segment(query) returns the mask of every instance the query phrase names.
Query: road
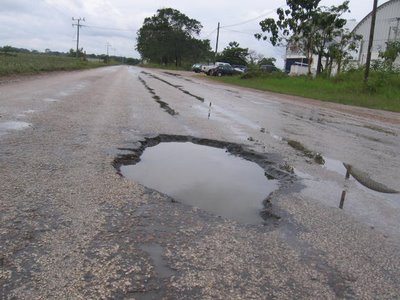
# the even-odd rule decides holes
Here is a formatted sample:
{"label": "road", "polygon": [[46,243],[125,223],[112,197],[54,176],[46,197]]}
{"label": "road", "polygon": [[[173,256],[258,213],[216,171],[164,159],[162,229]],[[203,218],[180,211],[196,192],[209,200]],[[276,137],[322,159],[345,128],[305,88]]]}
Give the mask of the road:
{"label": "road", "polygon": [[[0,130],[1,230],[0,235],[1,299],[322,299],[400,299],[400,194],[386,194],[373,191],[360,184],[352,177],[345,181],[344,162],[363,172],[371,181],[399,190],[400,164],[400,114],[357,108],[223,85],[189,73],[116,66],[99,69],[3,79],[0,84]],[[277,168],[292,172],[292,180],[271,196],[271,220],[259,225],[243,224],[170,199],[165,195],[120,176],[112,164],[117,156],[128,153],[147,137],[156,137],[160,134],[196,137],[244,145],[249,149],[267,155]],[[320,153],[326,162],[322,165],[288,144],[289,140],[299,142],[314,153]],[[338,209],[341,193],[345,189],[347,194],[343,209]]]}

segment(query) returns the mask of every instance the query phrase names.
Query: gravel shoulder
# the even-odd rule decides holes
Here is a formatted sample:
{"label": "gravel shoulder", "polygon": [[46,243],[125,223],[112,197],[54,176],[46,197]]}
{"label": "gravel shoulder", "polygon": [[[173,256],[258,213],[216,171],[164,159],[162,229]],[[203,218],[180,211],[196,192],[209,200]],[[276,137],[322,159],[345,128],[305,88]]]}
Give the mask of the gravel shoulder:
{"label": "gravel shoulder", "polygon": [[[208,122],[201,101],[134,68],[112,67],[86,71],[43,75],[0,84],[0,123],[12,121],[29,123],[26,129],[0,132],[1,200],[0,222],[0,299],[319,299],[395,299],[400,297],[400,240],[397,227],[392,234],[361,221],[354,215],[317,201],[310,195],[294,188],[274,195],[273,211],[281,216],[281,220],[258,226],[241,224],[174,201],[167,196],[122,178],[112,166],[113,159],[122,152],[118,148],[133,148],[143,137],[164,134],[192,135],[247,144],[257,151],[267,151],[280,155],[282,160],[314,174],[322,173],[320,167],[310,163],[290,147],[246,123],[232,124],[222,117],[228,115],[221,102],[215,101],[214,118]],[[292,97],[246,90],[237,95],[239,89],[202,81],[178,72],[181,76],[193,81],[185,88],[194,95],[202,96],[205,91],[213,93],[212,86],[221,93],[257,100],[268,98],[273,107],[289,103],[292,111],[313,109],[316,105],[348,122],[365,122],[394,133],[380,138],[392,140],[392,144],[382,146],[383,158],[397,155],[385,170],[376,173],[376,178],[392,185],[397,182],[399,115],[306,100]],[[152,97],[137,77],[142,77],[179,115],[167,114]],[[150,71],[176,85],[174,77],[157,70]],[[332,155],[332,147],[315,143],[312,146]],[[258,143],[247,140],[249,131]],[[372,158],[366,149],[364,161]],[[236,97],[238,110],[243,108]],[[358,147],[356,142],[346,150]],[[311,143],[312,136],[303,138]]]}

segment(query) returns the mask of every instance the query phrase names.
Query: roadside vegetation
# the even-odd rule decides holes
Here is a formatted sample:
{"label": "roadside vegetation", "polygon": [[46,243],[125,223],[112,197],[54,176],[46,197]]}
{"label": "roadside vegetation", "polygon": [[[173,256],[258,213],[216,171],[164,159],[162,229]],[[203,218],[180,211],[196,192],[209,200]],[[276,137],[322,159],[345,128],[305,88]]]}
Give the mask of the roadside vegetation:
{"label": "roadside vegetation", "polygon": [[321,100],[326,101],[369,108],[386,110],[396,112],[400,112],[400,74],[395,72],[390,72],[379,70],[371,71],[368,83],[365,85],[363,81],[364,69],[356,69],[341,73],[335,77],[329,78],[321,76],[314,78],[307,76],[297,76],[291,77],[282,72],[266,73],[262,73],[258,71],[250,71],[249,73],[238,76],[213,77],[214,80],[260,90],[269,91]]}
{"label": "roadside vegetation", "polygon": [[[275,65],[276,59],[272,57],[266,57],[234,41],[230,42],[221,52],[213,53],[209,40],[198,39],[202,26],[200,22],[187,16],[172,8],[159,9],[156,14],[145,19],[143,25],[138,31],[137,49],[145,63],[143,66],[173,70],[188,70],[193,63],[192,71],[219,76],[214,80],[256,89],[369,108],[400,112],[400,71],[395,63],[400,53],[400,42],[388,42],[384,51],[380,52],[379,59],[373,62],[371,70],[351,63],[362,36],[349,31],[345,26],[347,21],[343,16],[349,11],[349,0],[344,1],[341,5],[327,7],[320,5],[320,0],[303,1],[297,0],[286,0],[287,9],[280,8],[276,11],[278,18],[268,18],[260,22],[260,32],[253,35],[259,40],[267,41],[276,46],[284,47],[295,56],[285,67],[285,73],[278,70]],[[219,70],[223,63],[228,63],[226,72],[212,72],[212,70]],[[291,74],[308,74],[297,76],[288,76],[286,72],[290,72],[293,66],[299,69]],[[317,62],[315,71],[312,68],[312,62]],[[220,62],[219,66],[208,62]],[[236,76],[222,76],[241,73]]]}
{"label": "roadside vegetation", "polygon": [[105,66],[104,62],[93,62],[85,61],[70,57],[65,57],[51,56],[43,54],[34,54],[18,53],[20,54],[6,55],[0,55],[0,76],[4,76],[16,74],[31,74],[50,71],[73,70]]}
{"label": "roadside vegetation", "polygon": [[0,76],[6,76],[18,74],[33,74],[42,72],[72,70],[77,70],[100,67],[110,65],[121,64],[122,62],[130,64],[137,64],[140,60],[130,59],[131,58],[126,59],[121,57],[108,57],[104,55],[85,55],[81,49],[78,54],[79,58],[76,58],[76,51],[71,49],[68,53],[56,52],[52,52],[48,48],[44,54],[34,50],[33,51],[21,48],[16,48],[9,46],[0,47]]}

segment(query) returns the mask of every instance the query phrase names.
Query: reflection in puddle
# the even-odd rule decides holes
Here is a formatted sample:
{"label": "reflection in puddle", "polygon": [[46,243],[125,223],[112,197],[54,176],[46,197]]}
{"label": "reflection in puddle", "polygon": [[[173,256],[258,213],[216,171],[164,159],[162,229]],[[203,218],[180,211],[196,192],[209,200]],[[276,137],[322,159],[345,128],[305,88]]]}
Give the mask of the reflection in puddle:
{"label": "reflection in puddle", "polygon": [[337,160],[327,158],[323,158],[325,159],[325,166],[328,170],[336,172],[342,175],[346,176],[346,180],[350,174],[358,183],[367,188],[374,191],[381,193],[400,193],[397,191],[371,179],[371,177],[365,172],[349,164],[343,163]]}
{"label": "reflection in puddle", "polygon": [[30,127],[31,124],[27,123],[28,122],[14,121],[7,121],[5,122],[0,122],[0,135],[6,134],[8,132],[6,131],[15,130],[21,130]]}
{"label": "reflection in puddle", "polygon": [[168,195],[181,202],[198,207],[209,212],[249,224],[257,224],[261,222],[260,212],[263,208],[262,201],[273,191],[278,188],[278,180],[268,180],[264,174],[264,170],[257,164],[230,154],[223,149],[216,148],[199,145],[188,142],[169,142],[146,148],[142,155],[139,163],[135,165],[121,166],[121,172],[124,176]]}
{"label": "reflection in puddle", "polygon": [[325,157],[324,156],[325,163],[324,165],[328,170],[333,171],[340,174],[344,176],[346,173],[346,169],[341,161]]}

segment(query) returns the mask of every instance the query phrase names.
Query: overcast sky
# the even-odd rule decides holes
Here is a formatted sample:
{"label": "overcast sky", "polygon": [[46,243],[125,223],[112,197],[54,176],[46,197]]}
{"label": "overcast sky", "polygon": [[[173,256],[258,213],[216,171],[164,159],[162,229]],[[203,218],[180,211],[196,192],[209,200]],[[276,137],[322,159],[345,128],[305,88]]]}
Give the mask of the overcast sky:
{"label": "overcast sky", "polygon": [[[47,48],[56,51],[66,52],[71,48],[76,48],[76,27],[72,27],[72,18],[84,17],[86,21],[81,24],[89,26],[81,28],[80,45],[86,52],[99,54],[106,53],[106,43],[111,44],[110,54],[120,55],[139,58],[139,54],[135,50],[136,32],[142,26],[144,18],[154,15],[159,8],[171,7],[201,22],[203,29],[200,37],[210,39],[212,47],[215,48],[217,22],[221,23],[219,50],[223,49],[231,41],[238,41],[242,47],[251,49],[268,57],[276,57],[279,61],[283,58],[284,50],[278,47],[273,47],[264,41],[257,41],[253,34],[260,31],[259,21],[267,17],[273,17],[277,8],[285,5],[286,0],[251,0],[243,1],[221,0],[200,0],[196,1],[182,0],[0,0],[0,46],[6,45],[43,51]],[[360,20],[372,10],[373,0],[350,0],[350,13],[345,15],[346,18]],[[343,0],[322,0],[321,5],[327,6],[341,4]],[[379,0],[380,5],[387,0]]]}

